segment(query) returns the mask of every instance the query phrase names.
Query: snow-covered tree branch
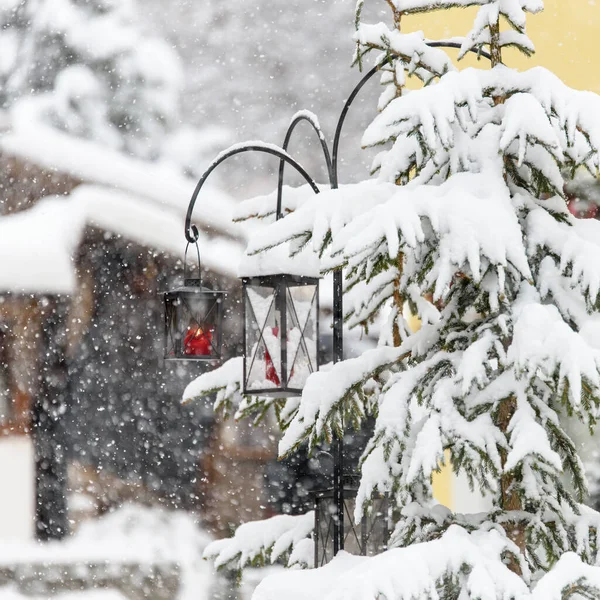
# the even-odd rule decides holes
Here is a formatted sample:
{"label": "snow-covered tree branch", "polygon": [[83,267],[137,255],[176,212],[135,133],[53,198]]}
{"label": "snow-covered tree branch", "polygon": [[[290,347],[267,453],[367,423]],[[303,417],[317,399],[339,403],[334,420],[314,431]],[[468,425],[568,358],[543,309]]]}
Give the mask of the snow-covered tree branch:
{"label": "snow-covered tree branch", "polygon": [[274,563],[286,554],[288,566],[310,567],[314,556],[314,548],[313,541],[310,537],[314,526],[314,512],[309,512],[301,516],[280,515],[261,521],[250,522],[239,527],[232,538],[217,540],[208,545],[205,550],[203,556],[214,560],[218,568],[227,566],[238,571],[248,566],[261,566]]}

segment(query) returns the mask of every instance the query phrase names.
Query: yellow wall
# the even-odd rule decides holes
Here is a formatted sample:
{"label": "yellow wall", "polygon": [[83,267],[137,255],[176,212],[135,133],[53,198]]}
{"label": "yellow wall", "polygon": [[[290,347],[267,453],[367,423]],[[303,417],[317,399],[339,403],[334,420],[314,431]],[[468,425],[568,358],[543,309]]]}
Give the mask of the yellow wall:
{"label": "yellow wall", "polygon": [[[600,93],[600,0],[545,0],[545,11],[536,15],[528,14],[528,27],[527,32],[536,47],[536,54],[530,59],[512,49],[504,50],[504,61],[507,65],[522,70],[537,65],[543,66],[554,72],[568,85],[574,88],[589,90]],[[440,39],[455,36],[465,36],[471,27],[477,9],[452,9],[441,11],[436,11],[427,15],[417,15],[403,18],[403,31],[423,30],[429,39]],[[461,64],[468,65],[478,64],[474,59],[464,59]],[[482,60],[478,66],[484,65]]]}
{"label": "yellow wall", "polygon": [[445,464],[439,472],[434,472],[432,478],[432,482],[434,498],[441,504],[450,509],[454,509],[454,476],[450,462],[450,450],[445,450]]}

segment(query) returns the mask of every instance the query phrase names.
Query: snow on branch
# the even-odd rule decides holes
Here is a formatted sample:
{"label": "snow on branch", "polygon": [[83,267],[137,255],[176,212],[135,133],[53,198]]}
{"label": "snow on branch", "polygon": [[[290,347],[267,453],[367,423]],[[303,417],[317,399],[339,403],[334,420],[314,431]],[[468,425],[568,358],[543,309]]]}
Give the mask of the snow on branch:
{"label": "snow on branch", "polygon": [[[259,220],[265,219],[265,222],[271,222],[275,220],[275,216],[277,205],[277,190],[273,190],[271,193],[254,197],[244,200],[237,204],[233,211],[233,218],[234,222],[238,222],[256,219]],[[301,186],[297,187],[284,186],[282,194],[283,202],[282,211],[284,215],[291,213],[298,209],[305,201],[316,195],[307,183]],[[326,190],[328,186],[324,184],[317,184],[321,190]]]}
{"label": "snow on branch", "polygon": [[513,543],[496,530],[469,532],[454,524],[437,540],[405,548],[389,550],[373,557],[354,557],[341,551],[326,567],[303,572],[288,572],[267,577],[258,585],[253,600],[313,600],[318,597],[327,600],[407,600],[444,597],[459,597],[461,589],[465,598],[478,598],[489,600],[530,599],[528,585],[503,562],[505,553],[518,554],[518,550]]}
{"label": "snow on branch", "polygon": [[408,346],[397,348],[383,347],[367,351],[359,357],[339,362],[326,372],[318,371],[310,375],[304,387],[298,411],[286,431],[279,444],[279,455],[283,457],[294,451],[308,437],[311,447],[322,438],[331,439],[333,429],[339,434],[341,426],[341,416],[354,410],[364,413],[363,403],[361,396],[365,383],[383,371],[390,368],[409,352]]}
{"label": "snow on branch", "polygon": [[235,357],[225,362],[222,366],[201,375],[187,385],[183,393],[182,402],[185,403],[211,395],[216,394],[214,409],[229,415],[234,407],[238,406],[242,399],[241,392],[243,381],[243,357]]}
{"label": "snow on branch", "polygon": [[367,180],[356,184],[342,186],[338,189],[322,191],[319,195],[305,199],[293,213],[261,230],[254,235],[248,244],[247,253],[252,254],[260,252],[288,241],[301,239],[311,243],[313,250],[321,254],[331,239],[331,234],[337,232],[356,216],[378,203],[387,201],[397,189],[396,185],[377,182],[376,180]]}
{"label": "snow on branch", "polygon": [[[472,476],[476,477],[482,489],[494,489],[490,472],[498,473],[502,468],[498,449],[505,446],[502,435],[487,414],[469,415],[462,404],[467,375],[478,379],[479,374],[466,364],[484,364],[490,360],[490,343],[486,344],[467,355],[475,347],[471,346],[464,352],[437,352],[431,357],[391,377],[384,388],[373,435],[364,452],[361,479],[356,505],[355,518],[359,518],[375,492],[392,494],[396,490],[406,490],[401,495],[400,504],[405,503],[417,489],[420,496],[432,496],[431,477],[445,461],[444,450],[451,447],[456,456],[463,455],[463,466],[467,465]],[[415,348],[427,341],[435,345],[437,326],[428,325],[408,339]],[[485,464],[481,464],[480,456],[487,456]]]}
{"label": "snow on branch", "polygon": [[[387,203],[375,206],[363,215],[356,218],[333,239],[331,253],[333,257],[340,256],[351,266],[363,261],[377,253],[394,259],[400,251],[412,254],[420,246],[430,247],[435,256],[434,267],[423,271],[422,275],[428,285],[434,286],[437,298],[447,290],[455,271],[462,271],[478,283],[490,265],[505,268],[510,264],[515,266],[525,278],[531,277],[519,223],[516,217],[507,188],[502,182],[495,183],[496,174],[486,172],[481,174],[458,174],[439,186],[405,186],[397,189],[396,193]],[[423,261],[418,261],[413,265],[416,270],[424,268]],[[405,265],[404,277],[408,278],[409,265]]]}
{"label": "snow on branch", "polygon": [[419,74],[424,72],[428,74],[427,80],[433,77],[441,77],[446,73],[456,69],[446,52],[440,49],[430,47],[426,42],[423,32],[402,33],[396,29],[389,29],[384,23],[368,24],[363,23],[358,26],[354,39],[368,51],[374,49],[389,53],[394,56],[400,58],[409,73]]}
{"label": "snow on branch", "polygon": [[528,252],[533,258],[541,252],[548,253],[557,258],[556,264],[560,274],[567,278],[570,287],[579,288],[589,299],[590,305],[595,305],[600,291],[600,263],[595,259],[600,249],[600,222],[593,219],[575,219],[566,214],[566,208],[564,218],[559,221],[541,206],[530,212],[527,218],[528,244]]}
{"label": "snow on branch", "polygon": [[592,415],[597,414],[597,408],[586,406],[582,407],[582,386],[588,385],[597,391],[600,387],[600,352],[591,346],[563,320],[557,308],[551,305],[543,305],[535,302],[530,288],[523,293],[517,309],[512,342],[508,350],[507,359],[515,364],[515,370],[530,379],[534,374],[550,382],[559,380],[558,393],[564,392],[573,411],[579,412],[591,411]]}
{"label": "snow on branch", "polygon": [[468,34],[461,48],[460,59],[471,49],[480,47],[491,42],[491,27],[499,24],[499,17],[503,16],[513,29],[500,32],[499,38],[496,42],[497,47],[514,46],[528,56],[534,52],[534,45],[525,33],[526,27],[526,12],[537,13],[544,9],[542,0],[488,0],[484,2],[478,2],[482,5],[477,14],[471,30]]}
{"label": "snow on branch", "polygon": [[298,406],[297,398],[292,397],[284,400],[257,396],[243,396],[243,357],[234,357],[215,369],[202,374],[194,380],[185,388],[182,399],[183,404],[215,394],[214,410],[221,413],[225,418],[233,416],[235,420],[252,417],[255,424],[259,423],[272,407],[278,424],[282,430],[286,428],[297,410]]}
{"label": "snow on branch", "polygon": [[347,323],[350,328],[360,325],[367,325],[382,305],[393,295],[394,289],[394,282],[398,277],[398,273],[397,269],[390,268],[389,270],[378,274],[368,281],[359,278],[350,288],[344,290],[344,317]]}
{"label": "snow on branch", "polygon": [[562,555],[552,570],[542,577],[531,594],[531,600],[569,600],[579,598],[600,598],[600,568],[586,564],[573,551]]}
{"label": "snow on branch", "polygon": [[[447,73],[435,84],[413,93],[408,93],[393,99],[368,127],[363,137],[363,145],[374,146],[403,137],[417,136],[424,156],[434,159],[435,167],[439,172],[449,160],[454,170],[465,163],[465,156],[475,164],[481,164],[497,155],[498,144],[483,146],[479,141],[487,123],[493,123],[499,128],[503,152],[521,164],[527,164],[534,174],[538,172],[554,187],[555,193],[562,194],[563,182],[558,168],[566,163],[565,155],[571,160],[599,168],[600,124],[596,116],[600,111],[600,98],[595,94],[570,89],[548,70],[538,67],[522,73],[499,66],[489,71],[470,69]],[[400,165],[413,165],[406,155],[401,154],[396,158]],[[507,104],[494,105],[491,97],[507,99]],[[516,94],[519,98],[511,104],[510,99]],[[470,134],[462,139],[461,130]],[[524,119],[523,114],[532,115],[532,119]],[[393,173],[393,169],[387,164],[387,170]],[[407,152],[414,153],[409,144]],[[507,144],[514,139],[518,144]]]}
{"label": "snow on branch", "polygon": [[290,553],[288,565],[310,566],[314,557],[314,548],[312,540],[308,539],[314,528],[314,511],[298,516],[286,515],[278,515],[265,520],[249,522],[242,525],[237,529],[233,537],[214,541],[207,546],[203,554],[204,559],[213,559],[217,568],[228,566],[236,570],[242,569],[248,566],[262,566],[269,563],[273,564],[287,553]]}

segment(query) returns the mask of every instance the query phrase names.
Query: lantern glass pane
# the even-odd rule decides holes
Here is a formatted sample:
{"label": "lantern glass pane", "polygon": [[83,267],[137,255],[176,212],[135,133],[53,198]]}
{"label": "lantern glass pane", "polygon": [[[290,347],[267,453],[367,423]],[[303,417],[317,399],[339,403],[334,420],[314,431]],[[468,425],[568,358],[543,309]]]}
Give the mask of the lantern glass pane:
{"label": "lantern glass pane", "polygon": [[166,303],[167,347],[166,358],[172,358],[203,359],[220,357],[220,346],[221,340],[220,323],[222,295],[198,290],[199,291],[179,291],[168,296]]}
{"label": "lantern glass pane", "polygon": [[289,286],[286,291],[287,355],[287,370],[289,374],[288,387],[302,389],[309,375],[317,369],[317,339],[318,335],[317,320],[317,286],[313,285]]}
{"label": "lantern glass pane", "polygon": [[316,540],[315,567],[319,567],[328,563],[333,557],[333,538],[336,509],[331,494],[317,498],[316,507]]}
{"label": "lantern glass pane", "polygon": [[384,496],[380,496],[373,499],[370,513],[364,516],[363,520],[363,524],[365,543],[365,551],[366,555],[371,556],[378,554],[386,550],[390,533],[389,503],[388,498]]}
{"label": "lantern glass pane", "polygon": [[[380,553],[386,549],[389,536],[389,524],[388,501],[386,497],[377,497],[373,499],[370,511],[357,526],[354,521],[354,513],[356,494],[356,490],[345,488],[344,493],[344,550],[352,554],[373,556]],[[333,557],[333,530],[336,519],[336,508],[333,497],[333,489],[319,494],[316,498],[316,519],[315,528],[316,534],[315,567],[326,565]]]}
{"label": "lantern glass pane", "polygon": [[355,497],[353,494],[350,498],[345,493],[344,500],[344,549],[345,551],[355,555],[360,555],[365,554],[363,546],[364,541],[363,536],[363,523],[355,524],[354,519]]}
{"label": "lantern glass pane", "polygon": [[276,389],[282,385],[281,353],[280,330],[281,314],[277,307],[275,287],[247,285],[245,297],[246,307],[245,313],[246,317],[245,353],[246,359],[246,391]]}

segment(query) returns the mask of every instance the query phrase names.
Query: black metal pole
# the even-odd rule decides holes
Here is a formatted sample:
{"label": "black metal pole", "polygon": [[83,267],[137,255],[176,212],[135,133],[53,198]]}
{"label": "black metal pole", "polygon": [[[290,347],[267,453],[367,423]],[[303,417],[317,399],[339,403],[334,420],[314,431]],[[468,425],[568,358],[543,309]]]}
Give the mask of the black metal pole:
{"label": "black metal pole", "polygon": [[66,355],[66,301],[61,298],[49,299],[42,317],[41,339],[40,386],[32,408],[32,432],[35,460],[35,479],[36,499],[35,536],[39,541],[57,540],[62,539],[68,532],[67,503],[67,494],[66,439],[63,418],[67,400],[68,382]]}
{"label": "black metal pole", "polygon": [[[336,513],[336,518],[334,519],[333,536],[334,555],[344,548],[344,442],[343,438],[344,428],[342,423],[341,437],[334,437],[333,446],[334,471],[333,476],[333,494]],[[333,273],[334,286],[333,305],[333,363],[343,361],[343,270],[339,269]]]}
{"label": "black metal pole", "polygon": [[[333,522],[333,555],[344,549],[344,425],[342,422],[341,437],[333,437],[333,501],[335,505],[335,518]],[[343,277],[342,269],[337,269],[333,274],[333,362],[336,363],[344,360],[344,300]],[[332,188],[337,189],[337,176],[332,183]]]}

